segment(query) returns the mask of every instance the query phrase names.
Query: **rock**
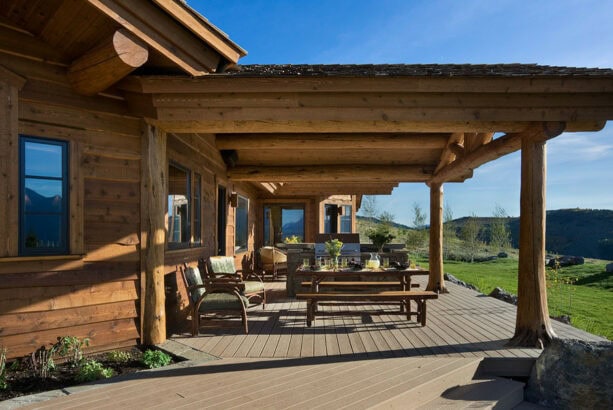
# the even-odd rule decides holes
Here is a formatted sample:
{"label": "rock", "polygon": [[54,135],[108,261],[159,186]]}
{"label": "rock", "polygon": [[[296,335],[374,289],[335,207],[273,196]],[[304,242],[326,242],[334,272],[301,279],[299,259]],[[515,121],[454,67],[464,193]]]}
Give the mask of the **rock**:
{"label": "rock", "polygon": [[600,342],[590,342],[575,340],[554,339],[551,344],[545,349],[537,360],[532,370],[526,389],[526,400],[547,407],[559,409],[613,409],[613,384],[610,379],[613,372],[613,343],[608,341]]}
{"label": "rock", "polygon": [[559,265],[559,267],[564,267],[576,265],[580,265],[584,264],[584,258],[580,256],[571,256],[563,255],[565,256],[560,256],[556,258],[551,259],[547,262],[547,266],[554,268],[557,262]]}
{"label": "rock", "polygon": [[473,285],[460,280],[454,276],[448,273],[444,273],[444,278],[445,280],[458,285],[474,290],[479,291],[479,289]]}
{"label": "rock", "polygon": [[505,252],[499,252],[497,255],[498,258],[508,258],[508,254]]}
{"label": "rock", "polygon": [[497,288],[493,289],[489,296],[512,304],[517,305],[517,301],[518,299],[516,295],[511,294],[503,289],[499,287],[495,287]]}
{"label": "rock", "polygon": [[613,263],[610,263],[606,265],[606,272],[608,273],[612,273],[613,271]]}
{"label": "rock", "polygon": [[557,321],[564,323],[568,325],[571,325],[571,317],[568,315],[561,315],[559,316],[551,316],[551,318]]}

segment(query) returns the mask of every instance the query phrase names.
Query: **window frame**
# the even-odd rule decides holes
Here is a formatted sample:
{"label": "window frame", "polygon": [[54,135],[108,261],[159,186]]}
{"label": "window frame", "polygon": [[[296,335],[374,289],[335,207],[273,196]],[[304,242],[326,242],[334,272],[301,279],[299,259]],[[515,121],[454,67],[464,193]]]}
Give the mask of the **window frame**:
{"label": "window frame", "polygon": [[[27,256],[66,255],[70,254],[70,142],[65,140],[20,134],[19,135],[19,183],[18,242],[18,256]],[[30,248],[25,246],[25,239],[27,234],[25,230],[26,213],[25,206],[25,183],[27,178],[61,181],[62,193],[60,220],[60,240],[63,240],[63,246],[56,248]],[[61,147],[62,157],[62,165],[61,177],[38,176],[26,174],[26,152],[25,147],[27,142],[57,146]]]}

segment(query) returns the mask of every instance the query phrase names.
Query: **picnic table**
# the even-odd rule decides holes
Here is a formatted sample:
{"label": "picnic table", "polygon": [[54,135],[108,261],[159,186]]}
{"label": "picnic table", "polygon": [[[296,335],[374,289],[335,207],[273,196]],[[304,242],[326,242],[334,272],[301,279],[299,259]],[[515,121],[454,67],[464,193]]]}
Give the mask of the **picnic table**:
{"label": "picnic table", "polygon": [[[296,275],[311,279],[301,283],[311,288],[309,293],[297,293],[295,298],[307,300],[307,326],[311,326],[318,311],[318,301],[354,302],[361,301],[396,302],[400,304],[400,312],[406,312],[407,320],[414,314],[423,327],[426,323],[426,300],[438,298],[437,292],[417,290],[411,290],[414,285],[411,280],[412,276],[421,275],[428,275],[429,271],[413,269],[350,269],[312,269],[310,267],[297,270]],[[417,309],[414,313],[411,308],[411,300],[417,304]],[[333,289],[333,291],[322,291],[322,289]],[[388,277],[393,280],[379,280]],[[391,290],[382,290],[386,288]]]}

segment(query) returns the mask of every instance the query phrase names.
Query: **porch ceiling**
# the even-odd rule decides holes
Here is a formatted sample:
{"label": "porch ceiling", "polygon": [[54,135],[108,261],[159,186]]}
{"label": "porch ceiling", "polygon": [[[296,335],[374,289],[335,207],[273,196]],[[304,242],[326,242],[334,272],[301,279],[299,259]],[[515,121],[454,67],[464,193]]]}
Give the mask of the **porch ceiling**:
{"label": "porch ceiling", "polygon": [[398,182],[460,182],[472,176],[472,170],[484,163],[519,149],[522,136],[537,134],[543,138],[553,138],[562,132],[599,131],[613,115],[613,69],[590,69],[513,64],[509,65],[390,65],[368,66],[244,66],[241,71],[196,78],[158,77],[131,77],[121,84],[134,111],[147,117],[164,130],[175,133],[215,133],[217,148],[231,153],[235,160],[227,175],[234,180],[251,182],[271,193],[297,194],[303,185],[305,192],[351,193],[370,184],[371,192],[391,190]]}

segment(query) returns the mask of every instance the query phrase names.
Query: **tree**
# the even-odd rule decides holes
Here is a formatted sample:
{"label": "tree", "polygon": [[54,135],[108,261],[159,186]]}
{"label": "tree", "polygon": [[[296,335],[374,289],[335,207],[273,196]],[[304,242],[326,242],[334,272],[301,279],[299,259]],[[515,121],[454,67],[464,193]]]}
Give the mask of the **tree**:
{"label": "tree", "polygon": [[413,211],[414,215],[413,219],[413,223],[416,229],[421,229],[425,227],[425,225],[427,217],[426,215],[419,204],[415,202],[413,205]]}
{"label": "tree", "polygon": [[428,236],[428,231],[425,226],[427,217],[418,203],[413,203],[413,224],[415,229],[407,231],[406,244],[408,248],[413,250],[415,254],[419,255],[420,250],[425,247]]}
{"label": "tree", "polygon": [[470,263],[474,262],[474,258],[476,255],[480,244],[479,240],[480,226],[478,222],[475,214],[472,214],[466,221],[462,227],[460,234],[461,238],[464,242],[464,246],[470,258]]}
{"label": "tree", "polygon": [[490,246],[495,249],[500,250],[506,249],[510,247],[510,231],[506,222],[508,215],[505,210],[497,203],[493,213],[494,218],[490,225]]}
{"label": "tree", "polygon": [[453,213],[451,207],[445,207],[444,212],[444,222],[443,229],[444,257],[448,258],[450,254],[450,249],[451,245],[457,237],[455,224],[453,220]]}
{"label": "tree", "polygon": [[378,207],[377,200],[376,196],[370,195],[364,196],[362,201],[361,210],[365,217],[372,219],[375,218],[378,212]]}

